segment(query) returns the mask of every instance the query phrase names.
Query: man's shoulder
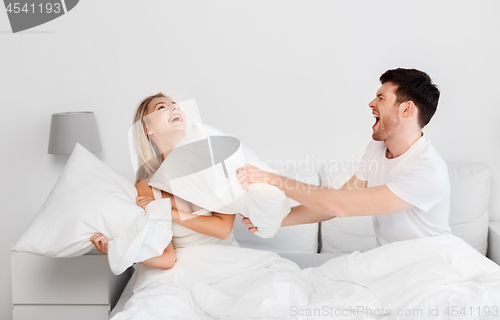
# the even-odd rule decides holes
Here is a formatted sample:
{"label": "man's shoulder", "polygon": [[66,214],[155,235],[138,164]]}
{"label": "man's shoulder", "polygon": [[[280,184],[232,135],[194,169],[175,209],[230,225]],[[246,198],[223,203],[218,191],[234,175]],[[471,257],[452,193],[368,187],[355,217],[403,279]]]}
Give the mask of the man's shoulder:
{"label": "man's shoulder", "polygon": [[426,143],[422,144],[419,149],[416,155],[409,161],[406,164],[402,170],[402,173],[417,173],[422,176],[425,177],[431,181],[438,181],[445,183],[449,180],[448,175],[448,170],[446,162],[428,140]]}
{"label": "man's shoulder", "polygon": [[445,171],[447,174],[447,166],[445,161],[439,153],[433,146],[429,140],[430,139],[426,139],[425,143],[421,147],[417,159],[417,163],[430,167],[435,168],[439,171]]}

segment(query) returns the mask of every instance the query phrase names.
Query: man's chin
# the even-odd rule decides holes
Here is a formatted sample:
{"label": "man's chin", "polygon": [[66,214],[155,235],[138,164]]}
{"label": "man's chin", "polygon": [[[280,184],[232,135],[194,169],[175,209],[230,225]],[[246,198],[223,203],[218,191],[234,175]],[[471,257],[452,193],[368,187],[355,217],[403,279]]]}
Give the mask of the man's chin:
{"label": "man's chin", "polygon": [[374,132],[372,135],[372,139],[376,141],[383,141],[381,137],[376,133]]}

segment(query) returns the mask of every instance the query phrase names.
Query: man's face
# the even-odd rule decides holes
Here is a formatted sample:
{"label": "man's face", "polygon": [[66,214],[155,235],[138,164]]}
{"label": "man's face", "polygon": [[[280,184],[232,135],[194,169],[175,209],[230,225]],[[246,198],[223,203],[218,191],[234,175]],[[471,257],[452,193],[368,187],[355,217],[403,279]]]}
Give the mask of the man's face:
{"label": "man's face", "polygon": [[386,141],[394,134],[400,121],[399,114],[399,105],[396,105],[396,96],[395,92],[398,86],[390,82],[385,82],[378,90],[376,94],[376,98],[369,103],[369,107],[372,109],[372,113],[376,120],[376,121],[372,128],[373,130],[372,138],[377,141]]}

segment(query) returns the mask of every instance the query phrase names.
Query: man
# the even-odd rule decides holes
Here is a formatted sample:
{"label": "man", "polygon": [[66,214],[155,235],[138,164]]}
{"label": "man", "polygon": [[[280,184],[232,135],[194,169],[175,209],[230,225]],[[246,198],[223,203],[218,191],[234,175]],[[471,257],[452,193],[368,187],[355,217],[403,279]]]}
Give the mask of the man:
{"label": "man", "polygon": [[[282,222],[282,226],[310,223],[328,220],[334,217],[362,216],[369,215],[373,216],[373,223],[378,245],[424,237],[450,234],[451,230],[448,223],[450,186],[446,164],[423,133],[422,128],[429,123],[437,108],[440,92],[426,73],[413,69],[399,69],[386,71],[380,78],[382,85],[376,93],[376,98],[368,104],[376,120],[373,126],[372,140],[368,145],[360,167],[353,177],[338,190],[325,187],[315,188],[278,175],[260,170],[253,166],[247,165],[245,170],[239,170],[237,176],[242,184],[262,182],[272,184],[285,192],[287,196],[303,204],[294,208]],[[256,232],[255,228],[249,219],[245,218],[243,220],[250,232]]]}

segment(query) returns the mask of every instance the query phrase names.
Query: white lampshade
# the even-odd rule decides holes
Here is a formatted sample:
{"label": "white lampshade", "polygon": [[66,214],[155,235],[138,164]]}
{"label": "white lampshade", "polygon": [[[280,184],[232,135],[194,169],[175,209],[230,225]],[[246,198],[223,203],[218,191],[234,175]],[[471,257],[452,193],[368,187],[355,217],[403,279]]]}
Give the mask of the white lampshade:
{"label": "white lampshade", "polygon": [[52,114],[48,152],[50,154],[71,154],[76,143],[80,144],[88,150],[93,153],[102,151],[102,148],[96,122],[95,116],[93,112],[66,112],[60,113]]}

